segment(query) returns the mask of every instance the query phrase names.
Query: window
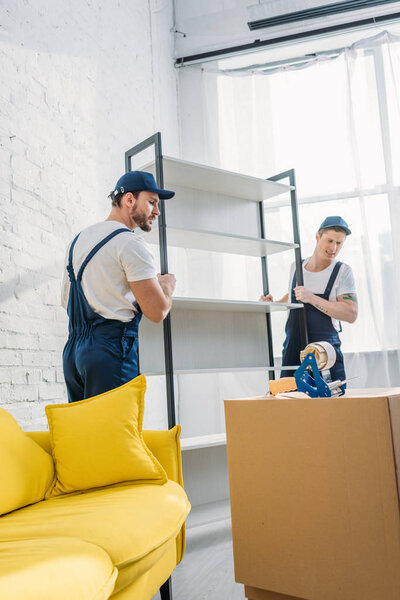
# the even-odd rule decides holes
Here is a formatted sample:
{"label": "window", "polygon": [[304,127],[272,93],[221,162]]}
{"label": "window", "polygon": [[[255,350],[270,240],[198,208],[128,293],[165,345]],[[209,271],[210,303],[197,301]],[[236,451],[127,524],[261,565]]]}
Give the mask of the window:
{"label": "window", "polygon": [[[279,71],[266,75],[257,74],[241,77],[215,74],[218,93],[219,154],[221,167],[266,177],[294,167],[296,171],[303,257],[312,254],[318,226],[326,216],[339,214],[347,220],[353,232],[338,258],[350,264],[354,271],[359,299],[359,317],[355,324],[343,324],[342,342],[344,352],[373,352],[399,348],[399,330],[398,309],[393,299],[399,297],[399,250],[400,198],[399,190],[400,168],[400,42],[382,35],[344,52],[335,60],[321,60],[306,68]],[[266,203],[265,210],[267,237],[286,240],[291,238],[291,217],[287,203],[275,200],[273,204]],[[270,288],[276,299],[287,291],[290,264],[294,257],[281,254],[269,258]],[[284,319],[274,321],[274,353],[279,355],[284,336]]]}

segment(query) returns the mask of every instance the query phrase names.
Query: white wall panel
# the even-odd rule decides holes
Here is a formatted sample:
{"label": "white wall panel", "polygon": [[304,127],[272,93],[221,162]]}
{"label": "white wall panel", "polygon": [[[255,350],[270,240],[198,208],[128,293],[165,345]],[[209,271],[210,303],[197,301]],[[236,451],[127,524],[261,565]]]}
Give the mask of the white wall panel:
{"label": "white wall panel", "polygon": [[173,0],[147,2],[123,0],[116,2],[67,0],[61,3],[44,0],[16,0],[0,7],[0,66],[2,77],[0,93],[0,405],[14,410],[20,423],[27,428],[45,427],[44,404],[66,400],[61,363],[62,349],[66,338],[67,322],[65,311],[60,307],[60,293],[65,249],[71,238],[84,227],[106,217],[111,207],[107,195],[123,172],[125,150],[158,130],[162,131],[164,151],[179,156],[179,143],[176,74],[173,64]]}

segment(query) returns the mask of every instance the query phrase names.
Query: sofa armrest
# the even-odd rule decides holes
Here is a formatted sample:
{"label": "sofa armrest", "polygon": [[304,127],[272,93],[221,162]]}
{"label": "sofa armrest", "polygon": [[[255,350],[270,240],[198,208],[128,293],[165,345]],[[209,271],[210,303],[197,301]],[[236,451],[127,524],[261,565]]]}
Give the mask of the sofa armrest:
{"label": "sofa armrest", "polygon": [[[150,430],[144,430],[142,435],[147,446],[162,465],[166,472],[169,480],[173,480],[183,487],[182,468],[181,451],[180,440],[181,426],[178,425],[167,431],[163,430],[156,431]],[[185,549],[186,536],[185,525],[183,525],[181,530],[178,535],[176,541],[177,564],[182,560]]]}
{"label": "sofa armrest", "polygon": [[166,471],[168,479],[174,481],[183,487],[180,438],[181,428],[179,424],[169,430],[143,430],[143,439],[148,447]]}

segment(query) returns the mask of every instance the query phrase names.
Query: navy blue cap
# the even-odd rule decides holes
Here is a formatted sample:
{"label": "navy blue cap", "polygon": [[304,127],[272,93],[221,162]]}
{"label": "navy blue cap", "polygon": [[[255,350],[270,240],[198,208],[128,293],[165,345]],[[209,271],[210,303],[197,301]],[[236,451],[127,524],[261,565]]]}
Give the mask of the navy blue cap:
{"label": "navy blue cap", "polygon": [[327,229],[335,227],[339,227],[343,229],[346,233],[346,235],[350,235],[351,234],[351,230],[349,228],[347,223],[342,217],[338,216],[329,216],[322,222],[319,228],[319,230],[323,229]]}
{"label": "navy blue cap", "polygon": [[149,191],[158,194],[160,199],[171,199],[175,194],[175,192],[158,188],[157,184],[154,177],[151,173],[140,171],[132,171],[127,173],[126,173],[120,177],[116,184],[112,195],[114,197],[122,193],[142,191]]}

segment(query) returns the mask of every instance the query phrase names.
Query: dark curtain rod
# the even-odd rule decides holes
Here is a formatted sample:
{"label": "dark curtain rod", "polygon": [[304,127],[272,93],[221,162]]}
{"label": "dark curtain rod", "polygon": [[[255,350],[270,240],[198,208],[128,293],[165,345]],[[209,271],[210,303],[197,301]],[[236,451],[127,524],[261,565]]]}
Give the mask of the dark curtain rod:
{"label": "dark curtain rod", "polygon": [[280,37],[268,40],[262,40],[258,39],[251,43],[238,46],[234,46],[217,50],[192,55],[184,57],[177,58],[175,62],[175,67],[180,67],[192,62],[198,62],[224,56],[228,54],[235,54],[292,41],[296,41],[310,37],[371,25],[400,19],[400,12],[396,12],[388,15],[383,15],[375,17],[314,30]]}

